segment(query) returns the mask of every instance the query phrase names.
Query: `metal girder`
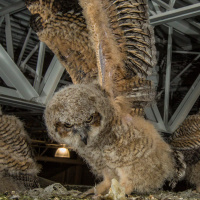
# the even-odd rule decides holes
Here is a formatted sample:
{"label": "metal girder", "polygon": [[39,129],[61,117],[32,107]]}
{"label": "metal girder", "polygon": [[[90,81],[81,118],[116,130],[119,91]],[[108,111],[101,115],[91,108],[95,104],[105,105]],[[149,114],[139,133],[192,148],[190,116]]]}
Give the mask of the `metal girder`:
{"label": "metal girder", "polygon": [[14,14],[12,13],[19,12],[21,10],[26,9],[25,2],[21,1],[14,3],[11,4],[13,5],[7,6],[5,7],[7,8],[0,9],[0,16],[2,16],[10,13]]}
{"label": "metal girder", "polygon": [[160,13],[161,13],[161,12],[160,8],[158,4],[154,2],[152,2],[152,4],[157,14]]}
{"label": "metal girder", "polygon": [[1,16],[0,19],[0,28],[4,20],[4,16]]}
{"label": "metal girder", "polygon": [[186,54],[195,54],[193,55],[198,54],[200,54],[200,52],[196,52],[192,51],[194,52],[190,51],[173,51],[173,53]]}
{"label": "metal girder", "polygon": [[147,107],[145,107],[145,113],[147,117],[155,127],[158,131],[165,132],[167,132],[167,130],[161,116],[156,103],[152,104],[151,106]]}
{"label": "metal girder", "polygon": [[44,89],[44,87],[49,78],[50,75],[57,61],[57,56],[56,58],[55,54],[46,72],[44,77],[43,78],[42,82],[41,82],[39,90],[39,94],[41,94],[43,89]]}
{"label": "metal girder", "polygon": [[170,120],[168,124],[169,130],[172,134],[173,133],[185,119],[189,112],[200,95],[200,74],[195,81],[186,95],[179,106],[178,107],[173,115]]}
{"label": "metal girder", "polygon": [[[174,37],[176,33],[188,35],[193,38],[199,42],[200,42],[200,36],[199,38],[200,32],[200,25],[199,25],[192,20],[190,19],[185,19],[187,20],[183,20],[175,21],[164,24],[166,26],[170,26],[174,28]],[[158,5],[162,7],[163,7],[167,10],[171,11],[172,10],[176,11],[177,10],[171,7],[167,4],[162,1],[158,0],[155,0],[153,1],[154,9],[157,4]],[[188,47],[184,49],[187,50],[188,50],[192,48],[192,44],[191,46],[186,46]],[[181,42],[180,38],[179,41],[177,38],[176,43],[180,43]],[[154,15],[154,17],[158,16],[159,15]],[[157,10],[158,9],[160,8],[157,6]],[[164,14],[163,12],[162,14]]]}
{"label": "metal girder", "polygon": [[52,66],[53,64],[53,68],[50,66],[52,69],[50,73],[48,72],[46,73],[49,73],[48,79],[46,76],[47,79],[44,87],[39,98],[38,97],[36,101],[41,103],[46,104],[51,97],[53,96],[54,92],[57,87],[58,83],[59,82],[62,75],[65,69],[60,63],[58,60],[55,63],[53,60]]}
{"label": "metal girder", "polygon": [[188,64],[177,76],[172,80],[170,84],[171,84],[178,79],[179,79],[179,78],[186,70],[192,66],[193,62],[197,61],[200,57],[200,54],[196,56],[191,63]]}
{"label": "metal girder", "polygon": [[18,58],[17,65],[19,66],[22,59],[23,55],[28,43],[30,36],[31,36],[32,28],[29,28],[29,30],[23,45],[22,49]]}
{"label": "metal girder", "polygon": [[183,33],[190,36],[190,37],[194,38],[199,41],[200,41],[200,36],[199,38],[200,32],[200,30],[196,28],[186,21],[182,21],[184,20],[180,21],[176,21],[168,23],[167,24],[167,25],[172,27],[178,32]]}
{"label": "metal girder", "polygon": [[18,92],[17,90],[9,88],[1,87],[0,85],[0,94],[6,95],[11,97],[22,98],[23,98]]}
{"label": "metal girder", "polygon": [[22,108],[35,111],[43,113],[43,112],[45,108],[45,106],[38,103],[28,101],[16,98],[15,98],[8,96],[0,95],[0,104],[4,105],[8,105],[10,106]]}
{"label": "metal girder", "polygon": [[5,26],[6,41],[7,51],[11,58],[14,60],[14,56],[13,45],[12,38],[11,27],[10,18],[9,14],[7,14],[5,15],[6,27]]}
{"label": "metal girder", "polygon": [[166,11],[165,13],[157,14],[156,16],[152,16],[150,17],[150,21],[151,25],[155,26],[158,25],[165,24],[173,21],[177,21],[183,19],[190,18],[195,16],[200,15],[200,3],[198,3],[193,5],[182,7],[184,8],[173,9],[175,10]]}
{"label": "metal girder", "polygon": [[172,40],[173,28],[171,27],[169,27],[168,38],[167,56],[167,62],[166,71],[165,86],[165,90],[164,107],[164,122],[166,125],[168,121],[169,105],[169,101],[170,87],[170,83],[171,69],[172,53]]}
{"label": "metal girder", "polygon": [[45,43],[41,42],[40,43],[38,55],[38,59],[37,61],[36,72],[34,82],[34,87],[37,92],[39,91],[40,81],[41,83],[41,78],[42,74],[43,66],[45,51],[45,47],[46,47]]}
{"label": "metal girder", "polygon": [[163,1],[161,0],[153,0],[153,2],[155,2],[164,8],[168,10],[170,9],[170,6]]}
{"label": "metal girder", "polygon": [[170,8],[173,8],[176,1],[177,0],[170,0],[169,4]]}
{"label": "metal girder", "polygon": [[28,100],[32,100],[31,99],[39,96],[37,92],[35,90],[30,83],[22,73],[17,66],[10,57],[1,45],[0,46],[0,65],[1,65],[0,69],[0,73],[3,80],[5,76],[7,80],[8,78],[12,84],[13,88],[16,88],[21,95],[22,95],[24,99]]}
{"label": "metal girder", "polygon": [[32,50],[26,58],[25,60],[21,62],[20,68],[23,70],[24,70],[25,66],[28,61],[38,49],[39,47],[39,42]]}

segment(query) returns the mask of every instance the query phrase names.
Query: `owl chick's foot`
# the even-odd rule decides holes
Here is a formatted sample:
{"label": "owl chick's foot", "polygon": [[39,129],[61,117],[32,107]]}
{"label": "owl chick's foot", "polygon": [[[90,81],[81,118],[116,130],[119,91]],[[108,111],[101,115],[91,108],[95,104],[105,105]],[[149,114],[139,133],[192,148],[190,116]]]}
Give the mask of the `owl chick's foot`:
{"label": "owl chick's foot", "polygon": [[197,185],[196,188],[196,192],[199,193],[200,193],[200,185]]}
{"label": "owl chick's foot", "polygon": [[82,198],[86,198],[90,196],[93,196],[96,195],[92,192],[87,191],[85,192],[84,192],[80,194],[77,195],[77,197]]}

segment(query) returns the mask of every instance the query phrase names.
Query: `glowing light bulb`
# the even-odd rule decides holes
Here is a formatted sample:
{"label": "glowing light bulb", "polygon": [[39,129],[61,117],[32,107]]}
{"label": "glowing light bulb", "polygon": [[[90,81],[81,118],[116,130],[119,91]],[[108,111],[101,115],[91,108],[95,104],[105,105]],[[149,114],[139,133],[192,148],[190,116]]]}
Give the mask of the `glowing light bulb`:
{"label": "glowing light bulb", "polygon": [[55,157],[61,157],[70,158],[70,153],[68,149],[64,147],[60,147],[62,148],[58,148],[55,154]]}

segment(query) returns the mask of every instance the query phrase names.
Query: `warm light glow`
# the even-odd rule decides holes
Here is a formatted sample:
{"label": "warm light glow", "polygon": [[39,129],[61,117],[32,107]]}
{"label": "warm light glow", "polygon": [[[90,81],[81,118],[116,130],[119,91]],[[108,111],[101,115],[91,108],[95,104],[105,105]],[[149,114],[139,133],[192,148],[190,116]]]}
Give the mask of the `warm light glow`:
{"label": "warm light glow", "polygon": [[60,148],[58,148],[55,154],[55,157],[61,157],[70,158],[70,153],[68,149],[64,147]]}

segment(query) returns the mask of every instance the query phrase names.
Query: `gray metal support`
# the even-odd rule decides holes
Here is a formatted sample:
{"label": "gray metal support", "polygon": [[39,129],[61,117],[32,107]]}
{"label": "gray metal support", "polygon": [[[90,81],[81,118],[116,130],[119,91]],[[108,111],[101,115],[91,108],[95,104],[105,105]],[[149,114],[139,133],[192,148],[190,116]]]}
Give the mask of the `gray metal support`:
{"label": "gray metal support", "polygon": [[0,28],[4,20],[4,16],[1,16],[0,19]]}
{"label": "gray metal support", "polygon": [[151,24],[154,26],[162,24],[165,24],[173,21],[177,21],[183,19],[190,18],[195,16],[200,15],[200,3],[199,3],[192,5],[168,11],[167,11],[164,13],[159,14],[155,16],[151,16],[150,19]]}
{"label": "gray metal support", "polygon": [[167,130],[161,116],[156,103],[155,103],[150,106],[145,108],[145,113],[149,121],[150,120],[151,122],[151,124],[152,122],[158,131],[167,132]]}
{"label": "gray metal support", "polygon": [[177,0],[170,0],[169,4],[170,8],[173,8],[176,1]]}
{"label": "gray metal support", "polygon": [[11,58],[14,60],[14,56],[13,45],[12,38],[11,27],[10,18],[9,14],[6,14],[5,17],[6,25],[5,29],[6,37],[6,41],[7,51]]}
{"label": "gray metal support", "polygon": [[39,42],[32,50],[26,58],[25,60],[21,62],[20,69],[21,67],[22,71],[25,69],[25,66],[28,61],[31,57],[37,50],[39,47]]}
{"label": "gray metal support", "polygon": [[178,79],[179,79],[179,78],[186,70],[192,66],[193,62],[197,61],[200,57],[200,54],[196,56],[193,61],[186,66],[172,81],[171,80],[171,84]]}
{"label": "gray metal support", "polygon": [[172,52],[172,40],[173,28],[171,27],[169,27],[168,39],[167,56],[167,66],[166,71],[165,86],[165,90],[164,107],[164,123],[167,124],[168,122],[169,105],[169,100],[170,88],[170,84],[171,68]]}
{"label": "gray metal support", "polygon": [[176,110],[172,117],[171,118],[168,124],[170,132],[172,132],[173,133],[185,119],[187,116],[189,112],[200,95],[200,74],[195,81],[186,95],[179,106]]}
{"label": "gray metal support", "polygon": [[6,8],[0,9],[0,16],[2,16],[8,14],[12,14],[16,12],[19,12],[21,10],[26,9],[25,3],[23,1],[19,1],[15,3],[11,3],[13,4],[9,6],[6,6]]}
{"label": "gray metal support", "polygon": [[164,8],[168,10],[170,9],[170,6],[163,1],[159,0],[152,0]]}
{"label": "gray metal support", "polygon": [[6,79],[9,79],[12,84],[13,88],[16,88],[18,91],[23,97],[23,98],[27,100],[31,100],[31,99],[39,96],[32,86],[26,78],[21,72],[17,66],[10,57],[1,45],[0,46],[0,68],[0,73],[3,80],[5,75]]}
{"label": "gray metal support", "polygon": [[17,90],[3,87],[0,86],[0,95],[5,95],[11,97],[19,98],[23,98],[19,93]]}
{"label": "gray metal support", "polygon": [[173,51],[173,53],[186,54],[195,54],[193,55],[198,54],[199,56],[200,52],[188,51]]}
{"label": "gray metal support", "polygon": [[45,108],[45,106],[37,103],[24,100],[23,100],[16,98],[4,96],[0,95],[0,104],[13,106],[14,107],[19,107],[21,108],[33,110],[34,112],[38,111],[37,112],[43,113]]}
{"label": "gray metal support", "polygon": [[161,13],[160,9],[158,4],[154,2],[152,2],[152,3],[157,14],[160,13]]}
{"label": "gray metal support", "polygon": [[48,101],[53,95],[57,87],[58,83],[60,80],[63,73],[65,69],[60,63],[58,60],[57,60],[54,65],[53,68],[50,73],[47,80],[46,79],[46,83],[42,91],[40,97],[36,100],[41,103],[46,104]]}
{"label": "gray metal support", "polygon": [[40,43],[40,44],[38,56],[36,71],[36,75],[34,81],[34,87],[37,92],[39,91],[40,81],[41,83],[41,78],[42,74],[43,66],[45,51],[45,45],[46,47],[45,43],[41,42]]}
{"label": "gray metal support", "polygon": [[43,78],[42,82],[41,82],[39,90],[39,94],[41,94],[43,89],[44,89],[44,87],[49,78],[49,76],[50,76],[53,69],[57,61],[57,56],[56,58],[55,54],[46,72],[44,77]]}
{"label": "gray metal support", "polygon": [[20,64],[25,50],[30,37],[32,30],[32,28],[29,28],[29,30],[25,40],[21,51],[18,59],[17,63],[18,67]]}

